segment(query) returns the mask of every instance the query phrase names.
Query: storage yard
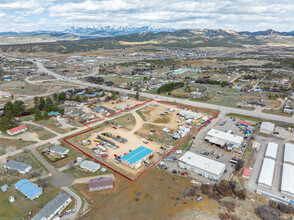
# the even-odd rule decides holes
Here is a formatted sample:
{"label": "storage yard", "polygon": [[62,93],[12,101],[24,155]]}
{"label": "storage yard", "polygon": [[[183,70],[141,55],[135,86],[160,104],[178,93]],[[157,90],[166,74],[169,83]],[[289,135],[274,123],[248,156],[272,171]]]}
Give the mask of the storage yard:
{"label": "storage yard", "polygon": [[194,109],[188,110],[188,108],[180,107],[158,102],[149,102],[141,106],[136,105],[134,109],[128,109],[128,111],[119,113],[97,128],[72,138],[67,139],[67,141],[94,158],[131,179],[133,179],[163,157],[167,153],[192,134],[215,115],[197,111]]}

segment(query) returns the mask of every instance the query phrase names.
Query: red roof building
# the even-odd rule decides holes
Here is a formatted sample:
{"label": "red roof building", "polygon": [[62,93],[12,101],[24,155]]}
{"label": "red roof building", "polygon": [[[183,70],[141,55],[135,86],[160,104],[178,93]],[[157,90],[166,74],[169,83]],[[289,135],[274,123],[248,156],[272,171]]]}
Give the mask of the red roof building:
{"label": "red roof building", "polygon": [[13,135],[23,132],[27,130],[27,126],[23,125],[7,130],[7,134],[12,135]]}
{"label": "red roof building", "polygon": [[242,174],[242,178],[244,178],[249,179],[251,175],[252,171],[252,169],[249,169],[245,168]]}
{"label": "red roof building", "polygon": [[238,124],[245,126],[252,126],[252,123],[244,121],[239,120]]}

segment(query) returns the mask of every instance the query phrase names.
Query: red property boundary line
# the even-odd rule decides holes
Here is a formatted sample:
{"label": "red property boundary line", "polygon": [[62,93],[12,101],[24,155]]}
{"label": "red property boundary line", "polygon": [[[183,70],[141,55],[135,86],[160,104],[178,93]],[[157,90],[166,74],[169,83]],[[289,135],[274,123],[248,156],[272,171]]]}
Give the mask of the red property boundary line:
{"label": "red property boundary line", "polygon": [[[92,121],[84,124],[84,126],[90,129],[87,130],[71,136],[64,138],[63,141],[78,150],[92,159],[107,167],[118,174],[129,180],[133,182],[145,173],[154,166],[165,157],[168,155],[177,148],[198,132],[220,114],[215,112],[210,111],[182,105],[162,101],[154,100],[150,100],[145,102],[144,102],[131,107],[126,109],[98,119]],[[152,164],[149,168],[145,170],[134,178],[133,180],[122,173],[110,167],[101,161],[88,154],[79,148],[68,142],[67,139],[69,139],[88,132],[95,129],[87,125],[104,119],[120,113],[123,112],[127,111],[136,107],[137,107],[153,101],[166,104],[173,105],[196,110],[210,113],[215,114],[212,118],[195,131],[183,140],[158,160]]]}

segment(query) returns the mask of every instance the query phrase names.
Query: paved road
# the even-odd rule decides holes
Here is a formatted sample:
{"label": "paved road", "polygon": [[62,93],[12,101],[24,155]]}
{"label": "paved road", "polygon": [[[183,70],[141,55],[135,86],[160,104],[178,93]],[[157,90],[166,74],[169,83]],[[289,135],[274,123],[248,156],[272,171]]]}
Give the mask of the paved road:
{"label": "paved road", "polygon": [[71,185],[74,181],[74,177],[69,174],[63,173],[58,170],[47,161],[36,149],[32,149],[31,152],[46,168],[52,175],[52,185],[56,187],[63,187]]}
{"label": "paved road", "polygon": [[[223,106],[216,105],[212,104],[193,101],[192,101],[185,99],[173,98],[165,96],[158,95],[147,93],[140,93],[140,95],[151,99],[161,100],[162,101],[175,102],[186,105],[190,105],[195,106],[201,108],[207,108],[222,111],[225,113],[232,113],[245,115],[264,119],[271,120],[280,121],[288,123],[294,123],[294,115],[293,117],[289,117],[271,114],[269,114],[257,111],[251,111],[242,109]],[[119,88],[108,87],[103,85],[99,85],[79,80],[74,80],[69,77],[62,76],[49,70],[44,67],[42,63],[38,62],[35,62],[38,68],[50,75],[54,76],[58,79],[63,80],[74,83],[79,84],[83,86],[87,86],[98,87],[102,89],[116,91],[125,94],[135,95],[136,93],[135,91],[127,90]]]}
{"label": "paved road", "polygon": [[77,218],[82,205],[82,199],[74,192],[67,187],[62,187],[61,189],[65,191],[72,196],[75,200],[76,201],[75,206],[74,208],[75,212],[68,215],[65,215],[60,218],[63,220],[72,220]]}

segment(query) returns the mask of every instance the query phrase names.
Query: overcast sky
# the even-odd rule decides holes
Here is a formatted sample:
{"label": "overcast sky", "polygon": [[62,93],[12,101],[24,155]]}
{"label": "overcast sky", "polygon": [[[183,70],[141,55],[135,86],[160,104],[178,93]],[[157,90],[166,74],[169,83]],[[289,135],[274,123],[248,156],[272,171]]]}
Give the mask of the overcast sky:
{"label": "overcast sky", "polygon": [[12,31],[53,30],[63,30],[72,26],[103,26],[107,25],[116,26],[137,26],[148,25],[158,27],[202,29],[227,29],[239,31],[243,30],[247,30],[251,31],[271,29],[282,31],[294,31],[294,0],[190,0],[62,0],[0,0],[0,32]]}

